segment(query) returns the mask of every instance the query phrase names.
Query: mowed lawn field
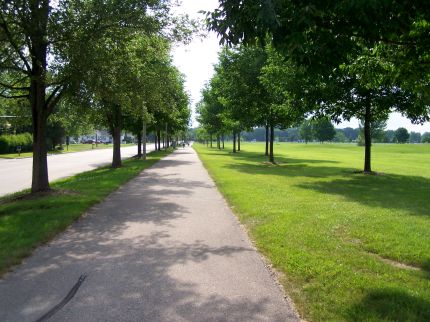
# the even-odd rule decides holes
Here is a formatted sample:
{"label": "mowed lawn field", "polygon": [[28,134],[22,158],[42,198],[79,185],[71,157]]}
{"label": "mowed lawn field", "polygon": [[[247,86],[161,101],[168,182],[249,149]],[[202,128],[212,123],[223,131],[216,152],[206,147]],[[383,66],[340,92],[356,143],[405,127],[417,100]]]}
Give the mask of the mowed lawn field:
{"label": "mowed lawn field", "polygon": [[229,145],[224,151],[195,143],[195,149],[211,175],[241,221],[248,229],[258,248],[282,274],[281,281],[303,318],[312,321],[430,321],[430,145],[374,145],[372,150],[373,168],[380,175],[372,176],[355,173],[363,168],[364,148],[351,144],[293,144],[281,143],[275,145],[275,158],[277,165],[268,164],[264,155],[264,143],[243,143],[241,152],[233,154]]}

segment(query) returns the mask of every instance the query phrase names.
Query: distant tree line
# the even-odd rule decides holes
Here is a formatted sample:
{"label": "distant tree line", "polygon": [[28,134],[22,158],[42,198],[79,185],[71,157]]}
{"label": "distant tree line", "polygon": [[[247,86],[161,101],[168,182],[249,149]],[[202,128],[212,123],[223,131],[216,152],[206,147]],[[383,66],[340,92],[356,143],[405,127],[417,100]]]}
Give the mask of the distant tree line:
{"label": "distant tree line", "polygon": [[[274,129],[274,137],[276,142],[335,142],[348,143],[355,142],[363,146],[363,127],[353,128],[349,127],[343,128],[335,128],[333,124],[327,119],[322,118],[317,120],[309,120],[305,121],[298,127],[293,127],[285,130],[279,129]],[[426,132],[422,134],[418,132],[408,132],[406,128],[401,127],[396,130],[385,130],[386,122],[380,122],[377,127],[373,127],[372,136],[372,141],[376,143],[430,143],[430,132]],[[250,142],[254,141],[263,142],[266,140],[266,129],[262,127],[258,127],[248,131],[241,132],[241,139]],[[209,144],[210,136],[200,127],[195,129],[189,129],[189,138],[200,142]],[[229,134],[224,136],[224,140],[232,140],[233,136]]]}

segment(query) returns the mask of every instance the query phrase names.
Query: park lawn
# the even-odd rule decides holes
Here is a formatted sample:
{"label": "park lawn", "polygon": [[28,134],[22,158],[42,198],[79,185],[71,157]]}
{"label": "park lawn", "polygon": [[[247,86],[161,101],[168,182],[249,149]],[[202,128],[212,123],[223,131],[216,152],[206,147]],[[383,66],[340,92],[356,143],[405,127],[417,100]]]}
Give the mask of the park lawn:
{"label": "park lawn", "polygon": [[259,143],[245,143],[238,154],[198,144],[194,147],[211,175],[241,221],[248,229],[258,248],[282,274],[281,281],[303,318],[312,321],[430,321],[430,145],[373,145],[373,170],[380,173],[375,176],[354,173],[363,168],[364,148],[351,144],[275,144],[275,157],[277,165],[268,164],[263,154],[264,145]]}
{"label": "park lawn", "polygon": [[56,194],[32,198],[27,195],[19,200],[19,195],[26,195],[23,192],[0,198],[0,276],[9,270],[12,266],[20,263],[22,259],[31,254],[35,247],[50,240],[57,234],[67,228],[72,222],[76,220],[91,206],[102,201],[109,194],[169,153],[170,151],[153,152],[149,154],[146,161],[133,159],[123,161],[123,167],[116,169],[105,167],[86,172],[64,179],[58,180],[51,184]]}
{"label": "park lawn", "polygon": [[[65,144],[64,146],[64,150],[62,150],[48,151],[48,154],[60,154],[86,151],[112,148],[114,144],[98,144],[98,146],[90,144],[70,144],[68,150],[67,150]],[[10,159],[21,158],[29,158],[33,156],[33,152],[24,152],[20,154],[16,153],[6,154],[0,154],[0,158]],[[121,144],[121,147],[132,146],[136,144],[134,144]]]}

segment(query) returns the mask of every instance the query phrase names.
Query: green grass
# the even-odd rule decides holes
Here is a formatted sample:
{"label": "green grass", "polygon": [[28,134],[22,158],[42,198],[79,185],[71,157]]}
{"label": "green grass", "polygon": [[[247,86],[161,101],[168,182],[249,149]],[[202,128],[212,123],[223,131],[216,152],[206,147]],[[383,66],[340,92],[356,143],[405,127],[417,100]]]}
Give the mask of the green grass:
{"label": "green grass", "polygon": [[[54,182],[50,186],[58,192],[52,195],[42,196],[33,199],[24,193],[20,193],[0,198],[0,276],[13,266],[20,263],[23,258],[31,254],[32,250],[39,245],[50,240],[57,234],[62,231],[78,218],[91,206],[101,201],[109,194],[145,169],[149,167],[170,152],[150,152],[146,161],[130,159],[123,162],[123,168],[113,169],[108,166]],[[27,197],[19,199],[20,194]]]}
{"label": "green grass", "polygon": [[[285,273],[282,282],[303,317],[311,321],[430,321],[430,145],[374,145],[373,150],[373,169],[381,174],[374,176],[353,173],[363,167],[363,148],[350,144],[276,144],[275,150],[277,165],[268,164],[263,154],[264,144],[242,144],[242,151],[234,156],[229,150],[221,151],[200,145],[194,146],[211,175],[241,220],[248,228],[260,251],[265,254],[278,270]],[[397,268],[396,263],[402,263],[412,267]]]}
{"label": "green grass", "polygon": [[[65,144],[64,146],[64,150],[62,150],[48,151],[48,154],[60,154],[78,152],[89,151],[91,150],[110,149],[114,146],[111,144],[98,144],[98,146],[89,144],[70,144],[68,150],[67,150]],[[0,154],[0,158],[10,159],[21,158],[29,158],[33,156],[33,152],[24,152],[20,154],[16,153],[6,154]],[[124,147],[136,145],[134,144],[123,144],[120,146]]]}

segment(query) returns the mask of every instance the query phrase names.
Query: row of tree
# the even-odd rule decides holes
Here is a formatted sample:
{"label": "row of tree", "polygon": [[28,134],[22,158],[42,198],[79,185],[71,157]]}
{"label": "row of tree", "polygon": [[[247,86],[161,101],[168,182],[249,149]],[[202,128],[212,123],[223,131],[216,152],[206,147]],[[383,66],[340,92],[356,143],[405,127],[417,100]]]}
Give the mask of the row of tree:
{"label": "row of tree", "polygon": [[[199,119],[206,132],[213,135],[221,135],[227,131],[237,132],[257,126],[266,126],[268,137],[273,137],[274,127],[286,128],[298,123],[309,116],[316,118],[323,116],[337,122],[355,117],[363,121],[365,153],[364,173],[371,173],[371,155],[372,127],[387,119],[390,112],[398,111],[416,123],[422,123],[429,120],[430,91],[428,81],[430,73],[429,52],[430,13],[427,9],[427,1],[415,0],[411,3],[400,0],[386,1],[368,1],[324,2],[313,0],[304,2],[289,0],[266,1],[262,0],[221,0],[219,8],[207,14],[209,28],[217,32],[222,42],[232,47],[221,52],[214,77],[203,91],[203,99],[199,107]],[[274,161],[273,154],[270,148],[270,161]]]}
{"label": "row of tree", "polygon": [[157,134],[158,149],[163,132],[167,143],[174,133],[186,130],[190,114],[188,97],[184,89],[184,78],[172,64],[170,53],[172,44],[179,41],[188,42],[194,28],[194,23],[183,17],[176,17],[171,14],[172,4],[167,0],[81,1],[58,1],[38,0],[32,1],[0,0],[0,107],[8,114],[31,119],[33,142],[33,163],[32,192],[49,190],[47,159],[47,123],[59,122],[71,131],[76,127],[89,125],[109,129],[114,143],[112,167],[121,167],[120,138],[123,129],[133,132],[143,142],[143,154],[139,145],[139,155],[146,156],[146,132],[152,130]]}

